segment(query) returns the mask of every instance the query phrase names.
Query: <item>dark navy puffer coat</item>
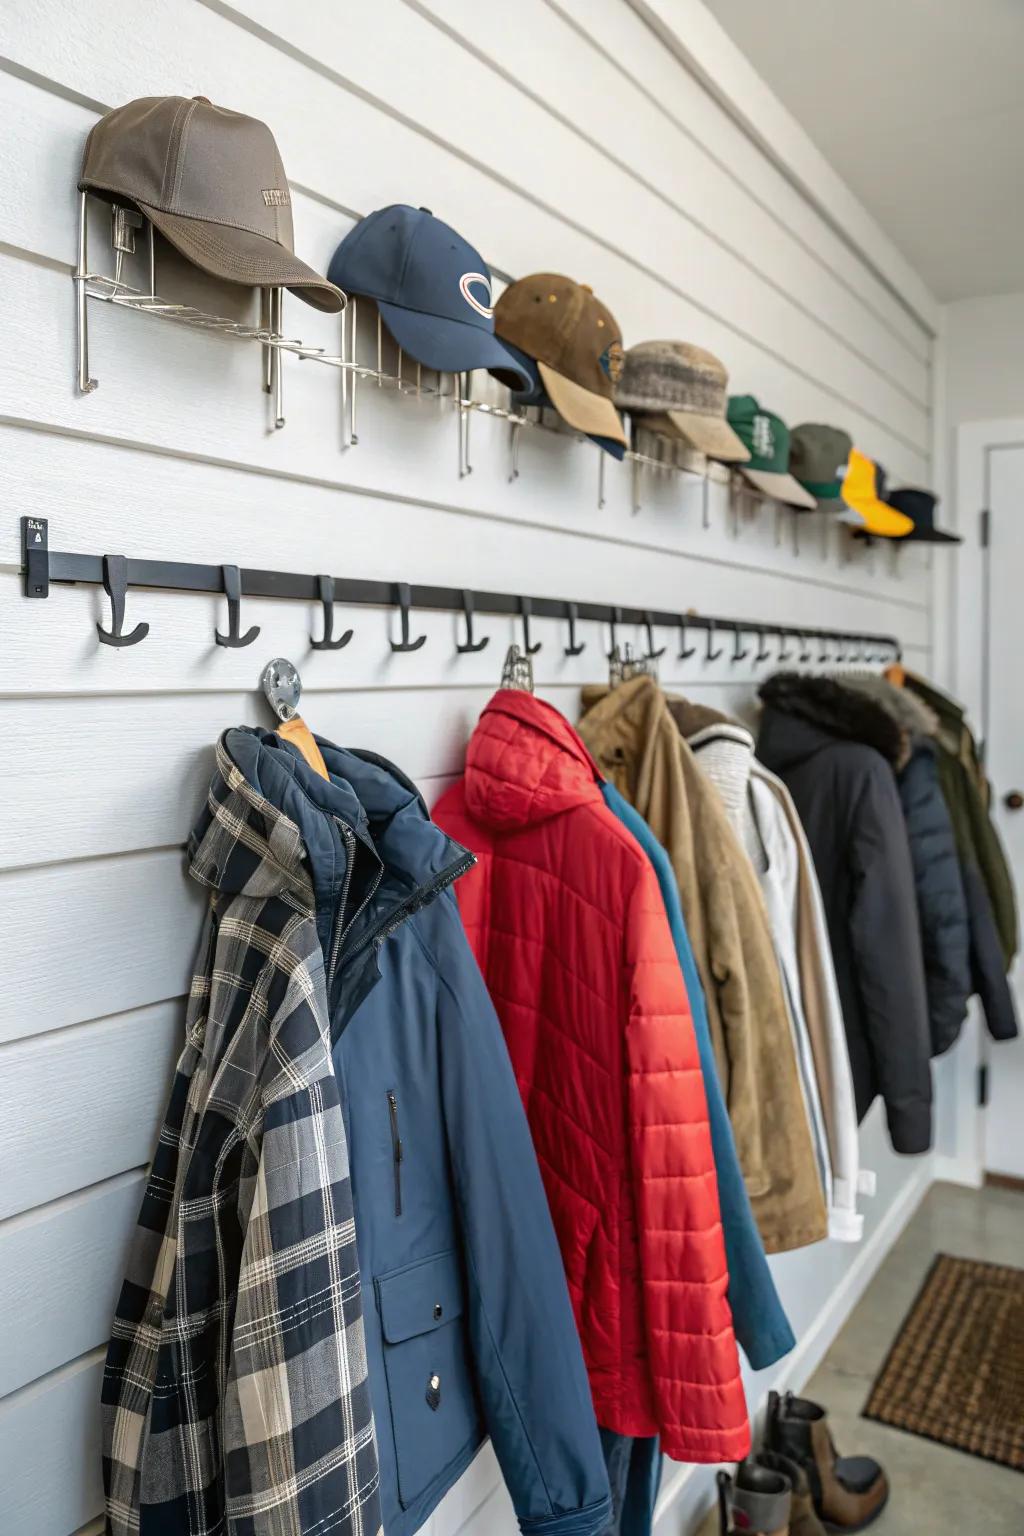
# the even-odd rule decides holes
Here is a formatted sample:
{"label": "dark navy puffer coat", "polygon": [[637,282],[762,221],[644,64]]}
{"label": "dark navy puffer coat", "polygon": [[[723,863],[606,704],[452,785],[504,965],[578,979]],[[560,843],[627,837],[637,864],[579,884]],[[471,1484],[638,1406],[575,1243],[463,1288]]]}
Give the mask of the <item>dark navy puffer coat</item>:
{"label": "dark navy puffer coat", "polygon": [[599,1536],[610,1518],[608,1481],[560,1255],[526,1119],[498,1021],[465,935],[450,884],[472,865],[472,856],[433,823],[415,787],[392,765],[368,753],[345,751],[319,740],[331,780],[318,776],[291,746],[270,732],[239,729],[224,738],[232,759],[253,786],[299,828],[316,894],[317,923],[328,979],[334,1064],[347,1126],[371,1396],[378,1443],[383,1524],[387,1536],[413,1536],[490,1435],[523,1532],[536,1536]]}

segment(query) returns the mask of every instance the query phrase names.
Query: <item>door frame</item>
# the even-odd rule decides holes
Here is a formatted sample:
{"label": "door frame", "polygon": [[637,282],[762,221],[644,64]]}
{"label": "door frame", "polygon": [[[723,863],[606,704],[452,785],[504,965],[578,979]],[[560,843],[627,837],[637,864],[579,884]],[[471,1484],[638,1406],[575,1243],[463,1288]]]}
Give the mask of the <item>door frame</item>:
{"label": "door frame", "polygon": [[[936,610],[948,614],[949,630],[944,648],[951,692],[964,703],[984,738],[989,724],[990,648],[986,554],[982,541],[982,515],[989,506],[992,456],[1003,449],[1024,448],[1024,416],[966,423],[956,430],[955,493],[949,521],[965,541],[950,558],[945,601]],[[980,1187],[984,1183],[985,1163],[984,1114],[978,1104],[978,1070],[988,1059],[989,1042],[974,999],[958,1045],[936,1063],[936,1098],[941,1107],[936,1139],[935,1177]]]}

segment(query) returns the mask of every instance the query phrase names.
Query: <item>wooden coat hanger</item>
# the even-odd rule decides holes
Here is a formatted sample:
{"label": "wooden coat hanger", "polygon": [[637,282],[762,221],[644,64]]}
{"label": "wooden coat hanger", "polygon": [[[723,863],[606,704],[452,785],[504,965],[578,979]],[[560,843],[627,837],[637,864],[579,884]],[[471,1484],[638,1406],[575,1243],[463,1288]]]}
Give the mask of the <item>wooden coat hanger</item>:
{"label": "wooden coat hanger", "polygon": [[291,662],[284,658],[275,658],[267,664],[261,676],[261,687],[279,722],[276,733],[296,747],[306,762],[315,772],[326,780],[329,776],[324,758],[307,724],[299,714],[297,708],[301,693],[302,684],[297,670]]}

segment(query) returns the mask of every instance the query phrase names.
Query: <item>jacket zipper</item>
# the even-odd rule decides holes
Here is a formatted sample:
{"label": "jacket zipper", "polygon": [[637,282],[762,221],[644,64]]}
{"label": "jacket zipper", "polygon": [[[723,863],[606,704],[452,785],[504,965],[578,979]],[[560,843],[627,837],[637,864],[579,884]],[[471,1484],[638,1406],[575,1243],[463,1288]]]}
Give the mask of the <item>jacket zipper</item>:
{"label": "jacket zipper", "polygon": [[405,1154],[399,1131],[397,1100],[395,1092],[390,1090],[386,1094],[389,1113],[392,1144],[394,1172],[394,1212],[396,1217],[401,1217],[402,1211],[401,1165]]}

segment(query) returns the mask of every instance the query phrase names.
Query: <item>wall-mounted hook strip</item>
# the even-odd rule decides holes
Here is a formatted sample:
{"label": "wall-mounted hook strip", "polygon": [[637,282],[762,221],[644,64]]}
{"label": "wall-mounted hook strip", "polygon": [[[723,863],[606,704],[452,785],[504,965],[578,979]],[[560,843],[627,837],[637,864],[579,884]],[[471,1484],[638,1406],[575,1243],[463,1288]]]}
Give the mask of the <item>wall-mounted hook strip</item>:
{"label": "wall-mounted hook strip", "polygon": [[716,629],[716,620],[709,618],[707,622],[705,657],[705,662],[712,662],[720,658],[724,653],[722,647],[713,647]]}
{"label": "wall-mounted hook strip", "polygon": [[655,649],[654,644],[653,630],[654,622],[651,610],[646,610],[643,621],[647,639],[647,649],[644,659],[650,661],[659,659],[665,654],[666,646]]}
{"label": "wall-mounted hook strip", "polygon": [[696,646],[687,646],[686,642],[687,638],[687,621],[686,616],[680,614],[678,624],[680,635],[680,648],[677,657],[680,661],[688,659],[694,655],[696,651]]}
{"label": "wall-mounted hook strip", "polygon": [[569,630],[569,643],[564,649],[564,655],[574,657],[580,655],[585,648],[585,642],[577,641],[576,628],[578,616],[578,605],[574,602],[568,602],[567,607],[567,614]]}
{"label": "wall-mounted hook strip", "polygon": [[104,644],[115,647],[127,647],[141,642],[149,633],[149,622],[140,622],[126,635],[123,630],[128,571],[126,557],[119,555],[103,555],[103,586],[111,601],[112,626],[109,631],[98,621],[96,627],[100,641]]}
{"label": "wall-mounted hook strip", "polygon": [[456,649],[459,654],[464,654],[480,652],[489,644],[489,636],[485,636],[478,640],[474,639],[473,621],[474,617],[474,603],[472,591],[464,589],[462,594],[463,602],[463,611],[466,627],[466,641],[457,644]]}
{"label": "wall-mounted hook strip", "polygon": [[411,652],[420,649],[426,642],[426,635],[421,635],[414,641],[410,640],[410,625],[411,591],[409,583],[395,583],[394,591],[399,608],[401,637],[400,641],[389,640],[391,651],[397,653]]}
{"label": "wall-mounted hook strip", "polygon": [[753,659],[756,664],[760,664],[769,659],[771,655],[771,650],[765,643],[766,629],[762,628],[757,631],[758,643],[758,647]]}
{"label": "wall-mounted hook strip", "polygon": [[240,630],[241,577],[239,567],[235,565],[225,565],[221,567],[223,591],[227,599],[229,620],[228,633],[225,635],[215,629],[215,641],[220,646],[230,648],[240,648],[253,643],[260,633],[260,626],[254,625],[243,635]]}
{"label": "wall-mounted hook strip", "polygon": [[613,606],[610,613],[609,623],[611,642],[606,659],[610,662],[617,656],[618,648],[617,627],[622,621],[622,608],[618,606]]}
{"label": "wall-mounted hook strip", "polygon": [[319,600],[323,609],[323,636],[320,640],[310,637],[310,644],[313,650],[339,650],[348,645],[354,635],[351,627],[336,639],[333,635],[334,611],[334,580],[330,575],[320,574],[317,578]]}
{"label": "wall-mounted hook strip", "polygon": [[742,646],[742,636],[745,628],[739,621],[733,624],[733,649],[729,659],[731,664],[735,664],[744,659],[750,654],[749,647]]}
{"label": "wall-mounted hook strip", "polygon": [[523,629],[523,650],[530,657],[541,650],[542,642],[536,642],[531,644],[530,623],[532,612],[532,599],[528,597],[519,597],[519,608]]}

